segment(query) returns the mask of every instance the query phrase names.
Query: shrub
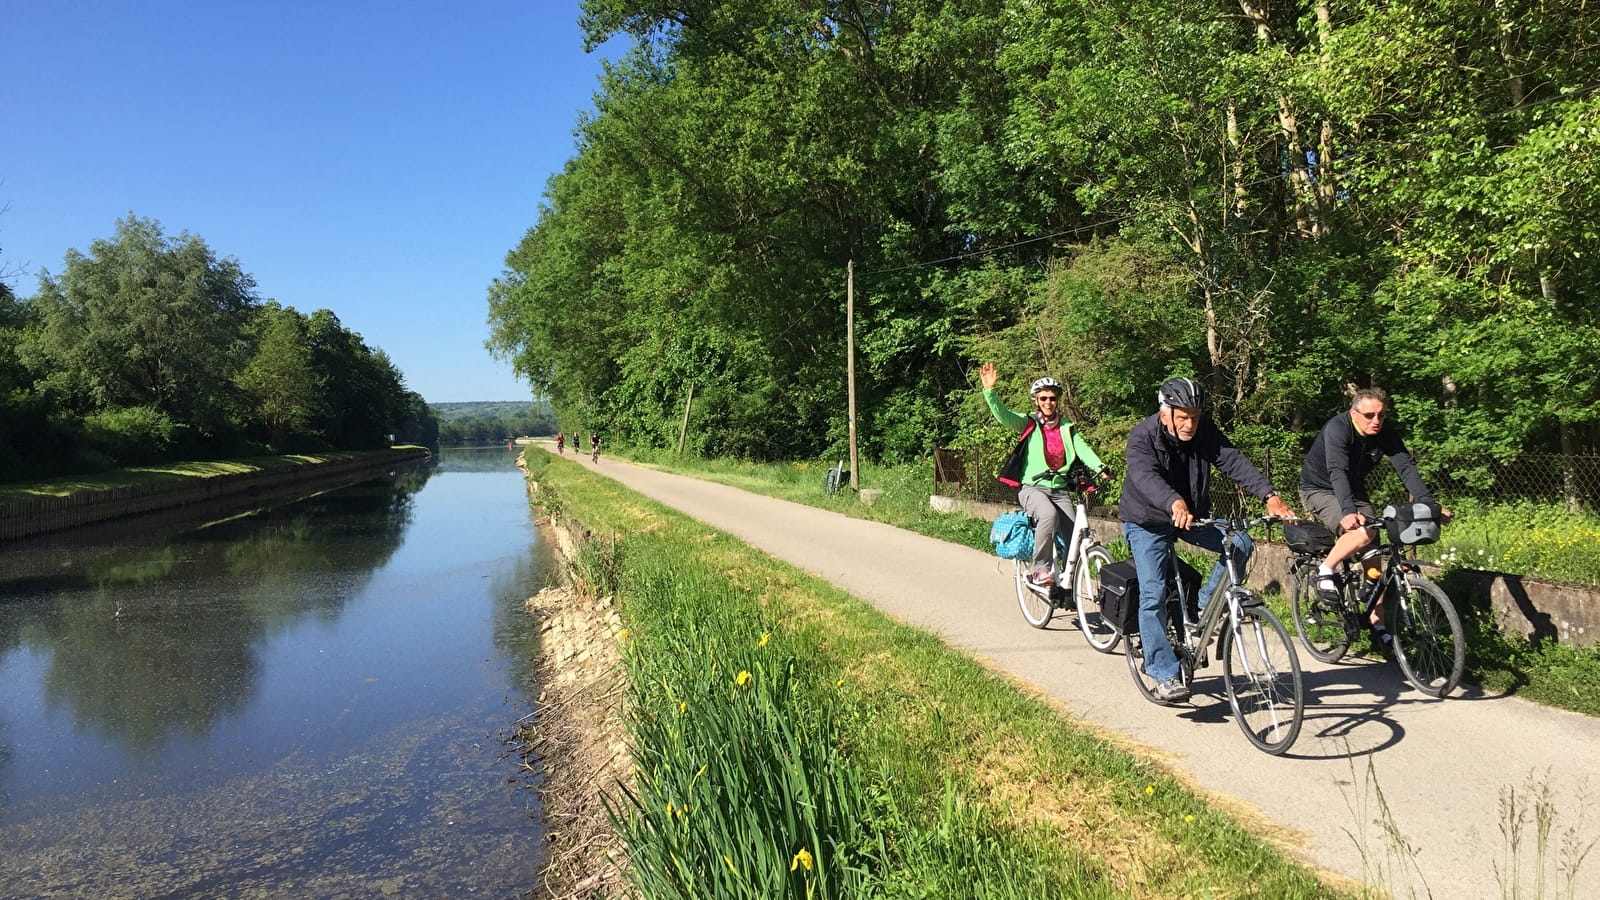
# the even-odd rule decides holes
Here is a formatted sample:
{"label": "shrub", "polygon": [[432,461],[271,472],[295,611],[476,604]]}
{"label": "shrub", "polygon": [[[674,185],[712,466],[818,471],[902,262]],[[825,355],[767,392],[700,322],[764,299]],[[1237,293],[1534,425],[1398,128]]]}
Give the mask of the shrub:
{"label": "shrub", "polygon": [[154,407],[144,406],[101,411],[84,417],[84,434],[90,448],[111,458],[121,465],[136,465],[165,460],[175,444],[183,442],[188,429]]}

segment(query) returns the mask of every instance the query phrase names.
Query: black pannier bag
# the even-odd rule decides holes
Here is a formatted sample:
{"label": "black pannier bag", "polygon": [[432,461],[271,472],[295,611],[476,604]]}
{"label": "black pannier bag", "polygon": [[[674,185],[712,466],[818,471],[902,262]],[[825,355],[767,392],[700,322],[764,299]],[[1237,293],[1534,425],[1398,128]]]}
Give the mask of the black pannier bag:
{"label": "black pannier bag", "polygon": [[1387,520],[1386,528],[1390,541],[1396,544],[1411,545],[1431,544],[1438,540],[1440,532],[1439,518],[1441,511],[1439,505],[1428,503],[1411,503],[1386,506],[1381,515]]}
{"label": "black pannier bag", "polygon": [[[1139,586],[1135,562],[1130,559],[1103,566],[1099,572],[1100,584],[1098,599],[1103,620],[1125,634],[1138,633]],[[1179,575],[1182,579],[1192,615],[1196,608],[1198,592],[1203,581],[1200,572],[1180,558],[1178,562]]]}
{"label": "black pannier bag", "polygon": [[1336,539],[1332,532],[1319,523],[1312,521],[1297,523],[1284,523],[1283,531],[1286,544],[1292,551],[1301,554],[1325,556],[1334,546]]}
{"label": "black pannier bag", "polygon": [[1125,634],[1136,632],[1139,602],[1139,590],[1135,562],[1130,559],[1103,566],[1099,571],[1100,583],[1098,597],[1102,618],[1108,624]]}

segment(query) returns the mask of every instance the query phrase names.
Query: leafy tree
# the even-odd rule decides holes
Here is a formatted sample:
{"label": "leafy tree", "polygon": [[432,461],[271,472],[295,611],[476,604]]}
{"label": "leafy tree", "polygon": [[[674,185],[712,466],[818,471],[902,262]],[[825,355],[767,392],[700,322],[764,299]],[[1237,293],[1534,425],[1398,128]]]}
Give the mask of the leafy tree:
{"label": "leafy tree", "polygon": [[38,295],[30,302],[41,322],[28,363],[41,375],[38,387],[60,404],[79,413],[148,405],[212,438],[234,431],[232,415],[240,399],[231,377],[241,364],[243,328],[257,305],[254,281],[232,258],[218,259],[201,238],[185,233],[170,239],[155,221],[131,216],[118,221],[113,238],[93,241],[87,254],[69,250],[62,276],[42,275]]}
{"label": "leafy tree", "polygon": [[235,380],[247,396],[254,423],[269,444],[280,449],[289,447],[296,438],[305,436],[322,402],[325,376],[314,369],[312,350],[306,318],[293,309],[269,302],[258,314],[251,330],[255,339],[254,354]]}

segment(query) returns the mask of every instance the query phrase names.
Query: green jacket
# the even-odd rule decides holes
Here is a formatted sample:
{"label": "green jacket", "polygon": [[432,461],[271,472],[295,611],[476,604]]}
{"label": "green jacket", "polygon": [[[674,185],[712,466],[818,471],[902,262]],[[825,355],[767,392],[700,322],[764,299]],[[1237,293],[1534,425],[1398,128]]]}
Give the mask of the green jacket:
{"label": "green jacket", "polygon": [[[1026,427],[1030,421],[1037,421],[1033,415],[1018,413],[1007,408],[998,398],[994,389],[982,391],[993,417],[1002,425],[1020,433],[1027,431],[1020,484],[1033,485],[1054,489],[1065,489],[1068,485],[1067,479],[1059,476],[1040,479],[1036,477],[1047,471],[1043,431],[1037,427],[1030,430]],[[1065,461],[1058,471],[1065,471],[1077,460],[1082,460],[1092,473],[1104,469],[1104,464],[1071,422],[1062,418],[1060,424],[1065,455]]]}

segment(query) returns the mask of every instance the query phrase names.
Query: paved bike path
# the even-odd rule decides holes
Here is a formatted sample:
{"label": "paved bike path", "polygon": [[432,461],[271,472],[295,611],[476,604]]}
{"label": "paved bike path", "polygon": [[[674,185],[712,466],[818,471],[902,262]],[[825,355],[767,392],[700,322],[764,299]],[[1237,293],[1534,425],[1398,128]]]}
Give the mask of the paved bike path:
{"label": "paved bike path", "polygon": [[[1510,788],[1531,802],[1529,783],[1548,787],[1557,818],[1545,864],[1547,896],[1566,896],[1567,877],[1558,870],[1563,829],[1576,825],[1592,788],[1600,788],[1600,720],[1485,693],[1469,685],[1441,702],[1409,688],[1394,665],[1370,659],[1325,666],[1297,646],[1306,678],[1306,718],[1298,741],[1284,758],[1255,751],[1232,720],[1216,662],[1197,675],[1193,702],[1170,709],[1146,702],[1136,693],[1121,652],[1106,656],[1090,649],[1069,616],[1058,615],[1044,631],[1027,626],[1016,605],[1010,563],[988,554],[873,522],[604,458],[594,470],[813,574],[1027,682],[1087,721],[1120,732],[1156,750],[1200,787],[1242,800],[1282,828],[1274,835],[1315,865],[1392,890],[1396,897],[1495,898],[1513,895],[1497,873],[1510,870],[1501,796]],[[1531,805],[1522,839],[1522,896],[1534,896],[1535,832]],[[1578,874],[1571,897],[1600,897],[1599,847]],[[1411,851],[1400,851],[1386,834],[1382,806]],[[1584,840],[1600,835],[1600,815],[1590,812],[1582,822]]]}

